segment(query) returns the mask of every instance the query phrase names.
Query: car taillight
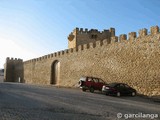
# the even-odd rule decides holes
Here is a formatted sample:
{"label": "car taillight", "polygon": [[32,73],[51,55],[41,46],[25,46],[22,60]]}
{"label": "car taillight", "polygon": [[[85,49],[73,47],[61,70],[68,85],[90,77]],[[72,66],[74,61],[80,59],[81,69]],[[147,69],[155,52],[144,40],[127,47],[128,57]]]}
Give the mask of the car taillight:
{"label": "car taillight", "polygon": [[110,88],[104,85],[102,88],[104,90],[108,90]]}
{"label": "car taillight", "polygon": [[105,89],[105,85],[101,88],[104,90]]}

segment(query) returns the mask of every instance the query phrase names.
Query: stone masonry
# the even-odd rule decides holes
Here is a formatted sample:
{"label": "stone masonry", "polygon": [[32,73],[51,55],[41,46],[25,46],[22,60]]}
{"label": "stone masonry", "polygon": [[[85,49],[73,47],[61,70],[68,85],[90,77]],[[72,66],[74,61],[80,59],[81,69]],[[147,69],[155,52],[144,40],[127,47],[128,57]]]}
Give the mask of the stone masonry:
{"label": "stone masonry", "polygon": [[4,81],[7,82],[24,82],[23,79],[24,75],[23,77],[23,70],[24,72],[23,67],[23,60],[21,59],[14,58],[16,59],[10,58],[12,59],[8,58],[7,57],[5,65],[4,68],[5,66],[4,79],[5,77]]}
{"label": "stone masonry", "polygon": [[[115,36],[115,32],[113,28],[109,30],[111,32],[107,32],[106,38],[103,38],[103,33],[95,32],[97,34],[90,34],[86,37],[83,37],[83,34],[88,34],[89,32],[84,33],[80,32],[74,33],[76,31],[84,31],[82,30],[76,29],[70,34],[68,38],[69,44],[69,49],[68,49],[50,54],[37,58],[29,60],[15,66],[19,71],[21,68],[21,73],[14,70],[11,71],[6,69],[12,69],[6,66],[5,73],[5,81],[15,81],[17,80],[10,77],[7,77],[15,73],[18,76],[23,75],[23,82],[33,84],[55,84],[59,86],[76,87],[78,81],[81,76],[90,76],[99,77],[103,79],[106,83],[115,82],[123,82],[128,84],[133,87],[141,94],[151,96],[159,96],[160,94],[160,34],[158,26],[154,26],[150,28],[151,34],[148,34],[147,29],[140,29],[138,37],[136,32],[132,32],[128,34],[128,39],[126,34],[119,35],[119,37]],[[10,66],[7,61],[5,65]],[[91,37],[89,40],[89,36]]]}
{"label": "stone masonry", "polygon": [[88,29],[83,30],[83,28],[77,28],[73,30],[74,31],[70,33],[68,37],[68,48],[74,48],[79,46],[80,45],[87,44],[91,42],[95,44],[96,41],[98,41],[106,39],[109,44],[111,40],[112,39],[110,38],[115,36],[115,29],[113,28],[108,29],[110,30],[105,30],[101,32],[96,29],[92,29],[88,31]]}

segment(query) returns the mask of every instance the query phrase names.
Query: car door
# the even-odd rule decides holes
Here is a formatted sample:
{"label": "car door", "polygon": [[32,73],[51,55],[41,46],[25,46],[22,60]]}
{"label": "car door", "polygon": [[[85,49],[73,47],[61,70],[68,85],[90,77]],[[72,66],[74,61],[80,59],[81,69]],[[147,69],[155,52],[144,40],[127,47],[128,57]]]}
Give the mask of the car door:
{"label": "car door", "polygon": [[98,79],[97,78],[93,78],[94,83],[93,84],[95,90],[96,88],[96,91],[99,87]]}
{"label": "car door", "polygon": [[127,84],[122,84],[124,83],[120,84],[121,90],[123,95],[125,95],[129,94],[129,89],[128,91],[129,88],[125,85]]}
{"label": "car door", "polygon": [[104,81],[100,79],[98,79],[98,85],[97,85],[99,90],[102,90],[103,85],[105,85]]}
{"label": "car door", "polygon": [[91,77],[87,77],[86,84],[85,83],[86,87],[91,87],[93,82],[92,78]]}
{"label": "car door", "polygon": [[126,84],[124,84],[125,90],[125,94],[129,95],[132,91],[131,92],[131,87]]}
{"label": "car door", "polygon": [[116,88],[122,95],[126,94],[126,90],[123,84],[122,85],[121,83],[117,85]]}

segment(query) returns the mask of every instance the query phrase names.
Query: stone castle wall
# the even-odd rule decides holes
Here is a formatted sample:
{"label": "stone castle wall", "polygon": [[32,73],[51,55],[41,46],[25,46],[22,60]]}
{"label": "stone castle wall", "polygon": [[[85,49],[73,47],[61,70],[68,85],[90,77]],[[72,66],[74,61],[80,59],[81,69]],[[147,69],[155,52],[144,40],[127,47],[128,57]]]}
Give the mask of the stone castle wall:
{"label": "stone castle wall", "polygon": [[150,96],[155,96],[160,95],[160,52],[160,37],[159,28],[159,26],[151,27],[151,32],[149,35],[146,28],[139,31],[139,36],[134,32],[130,32],[127,39],[127,35],[123,34],[118,37],[115,36],[111,38],[111,42],[109,45],[107,40],[102,40],[94,42],[96,43],[91,43],[77,46],[79,47],[69,49],[40,57],[35,59],[30,60],[23,63],[24,69],[24,80],[26,83],[37,84],[50,84],[52,80],[53,69],[53,65],[55,61],[59,61],[60,65],[59,74],[59,79],[56,81],[57,85],[69,87],[76,87],[80,77],[83,76],[93,76],[101,78],[108,83],[113,82],[123,82],[128,84],[136,89],[139,93]]}

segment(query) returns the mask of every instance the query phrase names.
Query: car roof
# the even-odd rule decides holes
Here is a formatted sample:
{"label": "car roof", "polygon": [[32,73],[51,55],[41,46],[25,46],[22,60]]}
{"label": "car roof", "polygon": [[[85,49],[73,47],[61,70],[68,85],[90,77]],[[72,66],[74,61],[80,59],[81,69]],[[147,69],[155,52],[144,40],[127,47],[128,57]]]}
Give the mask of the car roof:
{"label": "car roof", "polygon": [[115,86],[120,84],[127,85],[125,83],[115,82],[107,84],[110,86]]}
{"label": "car roof", "polygon": [[127,84],[125,83],[118,82],[115,82],[111,83],[108,84]]}

